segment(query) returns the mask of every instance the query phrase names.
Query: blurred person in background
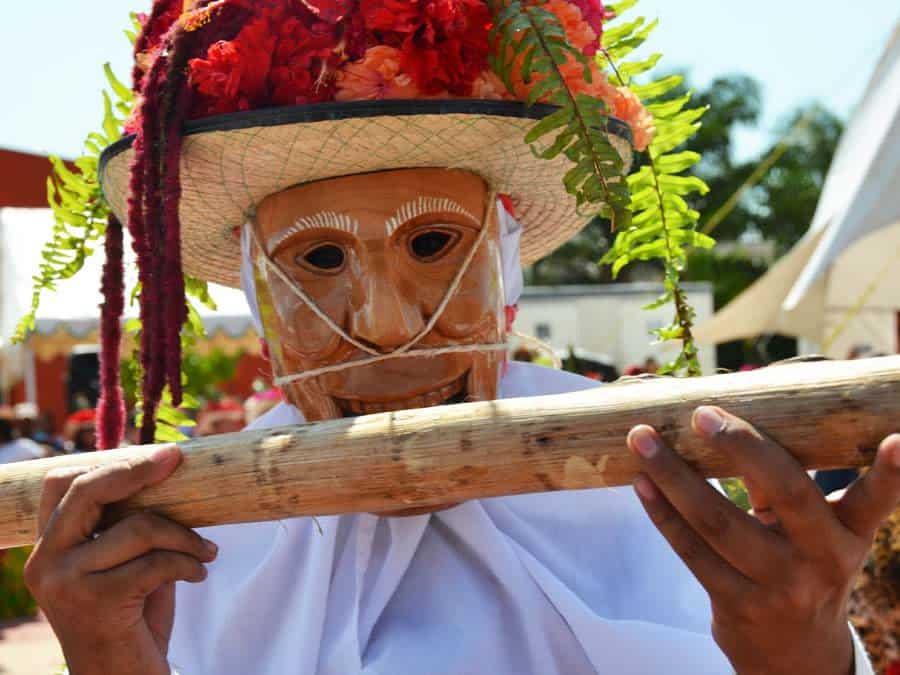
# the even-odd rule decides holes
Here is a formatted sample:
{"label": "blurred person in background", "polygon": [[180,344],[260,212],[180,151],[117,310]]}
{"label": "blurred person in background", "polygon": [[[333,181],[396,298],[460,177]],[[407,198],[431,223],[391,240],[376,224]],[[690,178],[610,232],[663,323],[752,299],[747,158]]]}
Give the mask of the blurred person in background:
{"label": "blurred person in background", "polygon": [[0,409],[0,464],[44,458],[46,451],[40,445],[29,439],[16,437],[13,413],[11,409]]}
{"label": "blurred person in background", "polygon": [[199,413],[194,435],[200,437],[241,431],[245,425],[244,408],[240,402],[230,397],[226,397],[216,401],[210,401]]}
{"label": "blurred person in background", "polygon": [[19,437],[30,439],[42,446],[51,454],[58,454],[64,452],[64,445],[62,440],[53,433],[53,424],[49,414],[40,412],[34,403],[19,403],[14,409],[16,419],[18,423]]}
{"label": "blurred person in background", "polygon": [[519,347],[513,352],[512,359],[513,361],[531,363],[535,361],[536,355],[532,350],[525,347]]}
{"label": "blurred person in background", "polygon": [[73,453],[92,452],[96,450],[96,430],[95,421],[96,413],[94,409],[82,409],[70,415],[65,422],[64,434],[66,441],[66,452]]}
{"label": "blurred person in background", "polygon": [[250,424],[277,406],[283,399],[281,392],[277,389],[272,388],[255,393],[248,398],[244,403],[244,414],[246,424]]}

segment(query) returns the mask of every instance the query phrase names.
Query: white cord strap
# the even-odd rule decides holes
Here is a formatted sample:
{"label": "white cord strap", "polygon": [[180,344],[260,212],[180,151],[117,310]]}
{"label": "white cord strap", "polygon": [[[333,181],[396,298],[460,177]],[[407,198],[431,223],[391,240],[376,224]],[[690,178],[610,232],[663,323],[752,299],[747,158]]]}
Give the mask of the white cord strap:
{"label": "white cord strap", "polygon": [[482,344],[460,345],[437,348],[431,348],[409,351],[401,353],[396,352],[363,359],[355,360],[281,377],[276,377],[274,381],[275,385],[280,387],[310,378],[390,360],[406,358],[433,357],[449,354],[496,351],[505,351],[509,348],[507,343],[499,343],[495,344]]}
{"label": "white cord strap", "polygon": [[257,260],[280,280],[320,319],[337,335],[370,357],[276,378],[275,385],[282,386],[313,377],[399,358],[420,357],[430,357],[454,353],[506,351],[508,344],[472,344],[413,350],[415,346],[431,332],[456,294],[478,251],[486,240],[489,231],[497,222],[495,205],[497,200],[496,192],[489,196],[486,218],[479,234],[456,273],[442,300],[422,330],[408,342],[389,353],[384,354],[355,339],[325,313],[304,290],[297,281],[281,269],[260,241],[256,226],[255,217],[251,216],[248,226],[251,238],[258,250]]}

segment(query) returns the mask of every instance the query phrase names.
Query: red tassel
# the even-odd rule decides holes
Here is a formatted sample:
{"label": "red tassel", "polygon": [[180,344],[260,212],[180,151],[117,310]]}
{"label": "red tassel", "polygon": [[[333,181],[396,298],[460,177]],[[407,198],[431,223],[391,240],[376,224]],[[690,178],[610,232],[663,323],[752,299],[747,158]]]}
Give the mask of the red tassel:
{"label": "red tassel", "polygon": [[101,308],[101,330],[100,377],[101,393],[97,408],[97,444],[99,449],[105,450],[119,447],[124,435],[125,417],[124,397],[120,381],[121,320],[124,309],[123,232],[122,225],[115,216],[110,216],[107,226],[105,244],[106,261],[103,268],[102,287],[104,302]]}
{"label": "red tassel", "polygon": [[189,106],[190,90],[185,84],[175,96],[175,102],[167,129],[164,168],[163,220],[165,236],[165,258],[162,272],[165,357],[165,378],[170,388],[173,405],[180,406],[182,401],[181,366],[182,355],[181,344],[181,329],[187,317],[187,311],[181,253],[179,205],[181,196],[180,163],[183,141],[181,131],[182,122]]}

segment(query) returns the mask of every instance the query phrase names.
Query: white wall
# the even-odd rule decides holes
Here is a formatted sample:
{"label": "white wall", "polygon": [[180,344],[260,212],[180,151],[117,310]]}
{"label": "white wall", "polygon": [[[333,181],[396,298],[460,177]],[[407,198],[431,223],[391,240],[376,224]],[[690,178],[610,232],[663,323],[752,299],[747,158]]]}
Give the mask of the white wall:
{"label": "white wall", "polygon": [[[572,346],[609,356],[620,370],[630,365],[641,365],[648,356],[653,356],[661,363],[672,360],[678,354],[678,344],[654,345],[650,332],[669,323],[674,315],[671,305],[651,312],[642,308],[654,301],[662,292],[662,287],[655,284],[638,283],[607,285],[528,288],[520,301],[520,308],[516,326],[520,332],[536,336],[541,323],[550,327],[550,336],[545,340],[556,349],[566,349]],[[690,301],[697,313],[698,323],[713,314],[713,298],[711,285],[706,284],[687,284]],[[714,374],[716,365],[714,348],[701,351],[701,363],[705,373]]]}

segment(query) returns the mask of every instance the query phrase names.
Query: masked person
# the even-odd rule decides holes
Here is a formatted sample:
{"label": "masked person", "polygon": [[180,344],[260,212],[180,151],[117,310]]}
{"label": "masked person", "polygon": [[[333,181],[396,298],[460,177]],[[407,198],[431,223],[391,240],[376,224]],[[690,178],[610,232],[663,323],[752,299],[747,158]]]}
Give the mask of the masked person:
{"label": "masked person", "polygon": [[[103,508],[167,477],[179,463],[178,450],[165,447],[142,461],[86,473],[50,475],[45,486],[38,543],[27,576],[63,647],[73,673],[287,674],[426,674],[577,675],[599,673],[870,673],[846,623],[846,594],[875,527],[900,496],[900,441],[886,441],[874,469],[837,506],[829,506],[787,452],[722,410],[703,408],[693,422],[716,450],[732,455],[752,486],[757,519],[738,510],[670,451],[651,428],[638,427],[627,440],[645,471],[634,487],[477,500],[428,513],[356,514],[212,528],[198,534],[149,514],[135,514],[110,527],[99,526]],[[128,216],[143,277],[145,402],[149,409],[166,381],[176,397],[180,380],[169,359],[184,314],[176,299],[182,268],[204,279],[243,287],[266,341],[276,381],[288,399],[254,423],[256,428],[467,401],[570,392],[596,385],[591,380],[506,360],[506,341],[522,280],[520,263],[536,260],[578,232],[581,221],[562,183],[567,162],[538,159],[521,140],[535,112],[503,97],[503,85],[487,69],[489,6],[477,0],[404,2],[213,2],[187,13],[179,3],[157,2],[138,42],[139,115],[132,124],[138,135],[109,149],[103,159],[104,189],[116,213]],[[628,138],[642,148],[652,125],[626,89],[612,87],[594,66],[591,91],[629,119],[608,124],[612,145],[628,160]],[[558,14],[568,39],[596,52],[604,12],[599,2],[549,0],[543,7]],[[117,399],[114,385],[101,401],[101,443],[114,445]],[[114,260],[122,245],[113,220],[106,249]],[[115,265],[108,265],[106,288],[117,288]]]}

